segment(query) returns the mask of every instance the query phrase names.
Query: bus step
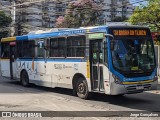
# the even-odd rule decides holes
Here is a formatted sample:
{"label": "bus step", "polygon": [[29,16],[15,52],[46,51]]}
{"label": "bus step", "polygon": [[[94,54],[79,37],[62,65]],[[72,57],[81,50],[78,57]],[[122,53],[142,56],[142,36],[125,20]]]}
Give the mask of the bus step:
{"label": "bus step", "polygon": [[105,91],[104,90],[100,90],[99,92],[99,89],[95,89],[91,92],[100,93],[105,93]]}

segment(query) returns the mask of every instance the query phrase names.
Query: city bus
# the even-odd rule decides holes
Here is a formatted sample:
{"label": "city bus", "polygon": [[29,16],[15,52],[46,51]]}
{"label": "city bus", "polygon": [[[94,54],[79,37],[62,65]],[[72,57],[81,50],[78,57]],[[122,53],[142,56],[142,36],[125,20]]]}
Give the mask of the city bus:
{"label": "city bus", "polygon": [[123,25],[106,25],[104,26],[85,27],[75,28],[55,28],[49,31],[35,31],[22,36],[10,37],[1,39],[1,71],[3,77],[7,77],[13,80],[18,80],[25,87],[32,83],[39,86],[51,87],[52,88],[58,87],[72,89],[74,94],[83,99],[87,99],[91,93],[95,92],[118,96],[126,94],[140,93],[144,91],[156,90],[158,82],[157,75],[157,68],[155,56],[154,46],[150,30],[146,27]]}

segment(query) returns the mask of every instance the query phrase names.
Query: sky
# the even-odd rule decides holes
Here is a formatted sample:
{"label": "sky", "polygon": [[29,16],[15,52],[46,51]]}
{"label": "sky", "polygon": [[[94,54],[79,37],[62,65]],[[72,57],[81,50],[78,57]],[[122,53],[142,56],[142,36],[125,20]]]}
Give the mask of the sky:
{"label": "sky", "polygon": [[[133,4],[134,6],[138,6],[147,4],[147,2],[139,2],[141,3]],[[131,3],[133,3],[141,1],[142,0],[130,0]],[[144,0],[144,1],[145,1],[146,0]]]}

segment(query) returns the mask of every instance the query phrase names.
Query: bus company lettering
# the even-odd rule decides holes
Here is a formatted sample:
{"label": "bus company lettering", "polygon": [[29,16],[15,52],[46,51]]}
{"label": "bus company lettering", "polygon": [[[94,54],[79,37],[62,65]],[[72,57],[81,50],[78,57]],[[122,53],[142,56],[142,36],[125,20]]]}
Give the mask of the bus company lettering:
{"label": "bus company lettering", "polygon": [[72,66],[67,66],[63,64],[63,69],[72,68]]}
{"label": "bus company lettering", "polygon": [[61,70],[63,66],[61,65],[63,64],[54,64],[54,68],[56,69],[60,69]]}
{"label": "bus company lettering", "polygon": [[77,72],[78,68],[78,64],[74,64],[74,70],[76,70]]}
{"label": "bus company lettering", "polygon": [[72,66],[67,66],[64,64],[54,64],[54,68],[57,69],[62,70],[63,69],[72,68]]}
{"label": "bus company lettering", "polygon": [[146,30],[113,30],[114,35],[117,36],[143,36],[147,35],[147,34]]}

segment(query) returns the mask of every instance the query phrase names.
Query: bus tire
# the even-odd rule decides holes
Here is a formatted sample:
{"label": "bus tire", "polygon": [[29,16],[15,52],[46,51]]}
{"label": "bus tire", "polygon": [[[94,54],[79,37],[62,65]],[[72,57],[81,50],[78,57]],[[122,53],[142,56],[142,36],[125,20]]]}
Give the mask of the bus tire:
{"label": "bus tire", "polygon": [[83,78],[79,78],[77,82],[76,87],[77,96],[82,99],[88,99],[90,95],[88,88],[87,81]]}
{"label": "bus tire", "polygon": [[76,93],[75,87],[72,92],[73,97],[74,96],[77,96],[77,91]]}
{"label": "bus tire", "polygon": [[22,71],[21,76],[21,83],[24,87],[28,87],[29,85],[29,79],[28,75],[26,71]]}

